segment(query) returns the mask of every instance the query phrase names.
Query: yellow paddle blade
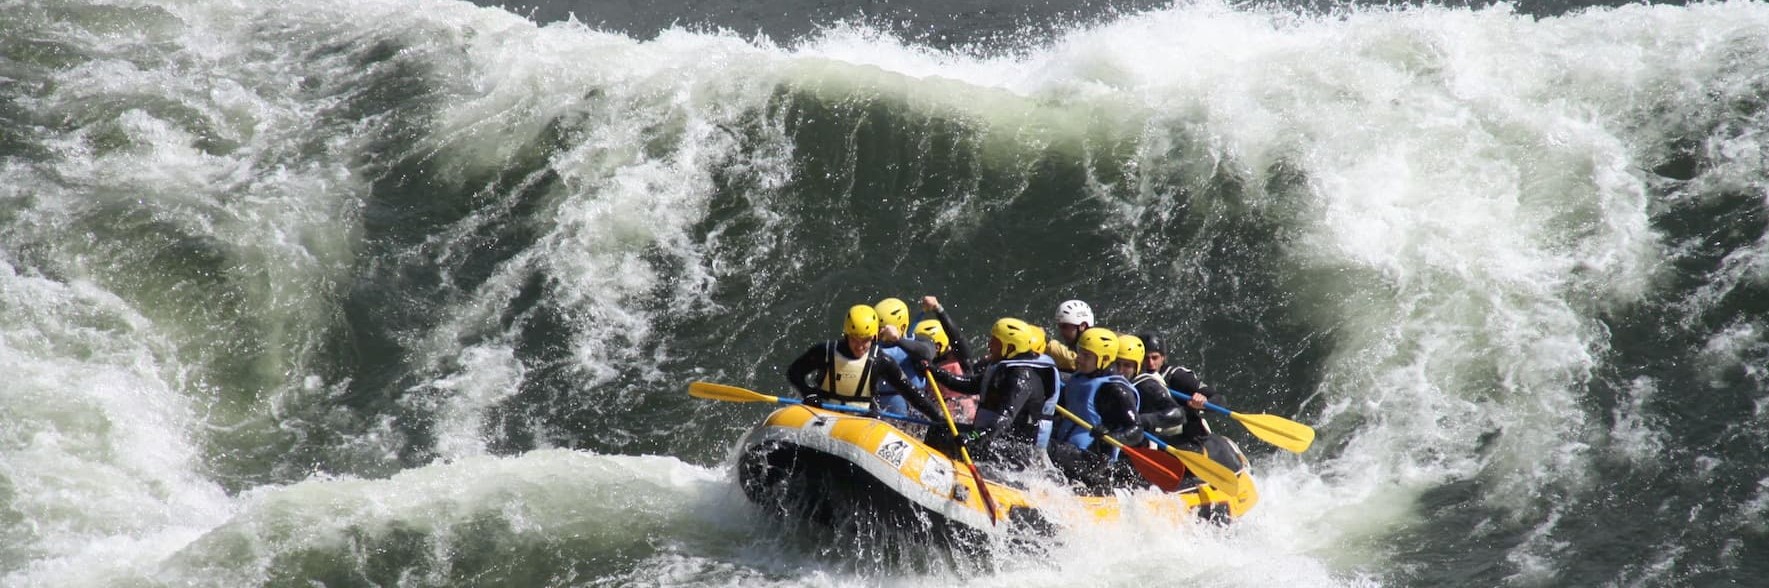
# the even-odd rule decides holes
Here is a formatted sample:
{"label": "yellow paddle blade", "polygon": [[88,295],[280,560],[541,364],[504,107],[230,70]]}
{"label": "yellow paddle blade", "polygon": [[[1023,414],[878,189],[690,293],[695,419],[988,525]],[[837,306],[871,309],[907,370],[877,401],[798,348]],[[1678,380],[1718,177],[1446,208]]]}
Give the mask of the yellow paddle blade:
{"label": "yellow paddle blade", "polygon": [[1255,436],[1267,442],[1294,453],[1305,452],[1315,439],[1315,431],[1309,426],[1276,415],[1231,413],[1231,417],[1245,425]]}
{"label": "yellow paddle blade", "polygon": [[1259,495],[1255,484],[1250,475],[1244,473],[1237,476],[1240,482],[1240,494],[1232,496],[1230,507],[1230,516],[1236,518],[1240,517],[1252,508],[1259,500]]}
{"label": "yellow paddle blade", "polygon": [[1167,451],[1179,459],[1191,474],[1196,476],[1220,491],[1232,497],[1240,494],[1240,481],[1233,471],[1200,453],[1181,450],[1168,445]]}
{"label": "yellow paddle blade", "polygon": [[734,402],[779,402],[778,397],[763,394],[739,387],[700,381],[690,382],[688,389],[691,396],[707,399]]}

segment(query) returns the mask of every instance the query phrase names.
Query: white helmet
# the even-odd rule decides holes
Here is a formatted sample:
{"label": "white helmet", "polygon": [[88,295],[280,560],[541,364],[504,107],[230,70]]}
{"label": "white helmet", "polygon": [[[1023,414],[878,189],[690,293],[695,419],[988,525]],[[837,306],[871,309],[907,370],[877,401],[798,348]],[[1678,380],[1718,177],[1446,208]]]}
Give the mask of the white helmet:
{"label": "white helmet", "polygon": [[1091,326],[1094,322],[1094,316],[1090,307],[1084,302],[1080,300],[1069,300],[1060,304],[1055,315],[1055,319],[1058,324],[1081,325]]}

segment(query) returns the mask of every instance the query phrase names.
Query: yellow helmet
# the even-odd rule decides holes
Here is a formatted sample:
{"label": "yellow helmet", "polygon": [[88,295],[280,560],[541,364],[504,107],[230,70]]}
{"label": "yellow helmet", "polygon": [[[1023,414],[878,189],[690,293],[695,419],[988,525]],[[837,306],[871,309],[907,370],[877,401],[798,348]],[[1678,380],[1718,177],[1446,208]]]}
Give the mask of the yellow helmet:
{"label": "yellow helmet", "polygon": [[878,314],[873,307],[864,305],[854,305],[848,311],[843,328],[844,335],[863,339],[871,339],[876,338],[879,329],[880,319]]}
{"label": "yellow helmet", "polygon": [[999,319],[991,329],[991,337],[1001,344],[1001,358],[1011,358],[1035,349],[1034,343],[1037,338],[1032,326],[1022,320],[1012,317]]}
{"label": "yellow helmet", "polygon": [[1043,328],[1035,325],[1030,325],[1034,335],[1032,343],[1032,351],[1039,354],[1046,354],[1048,344],[1047,333]]}
{"label": "yellow helmet", "polygon": [[900,299],[892,297],[881,300],[873,307],[884,324],[895,326],[899,335],[907,335],[909,329],[910,313],[907,304]]}
{"label": "yellow helmet", "polygon": [[1088,366],[1077,365],[1078,369],[1084,367],[1086,372],[1093,372],[1108,367],[1117,356],[1119,345],[1118,337],[1113,331],[1104,328],[1094,327],[1086,330],[1079,336],[1077,344],[1079,350],[1084,350],[1092,353],[1096,358],[1096,365]]}
{"label": "yellow helmet", "polygon": [[1136,364],[1136,373],[1140,373],[1145,355],[1145,345],[1139,337],[1132,335],[1120,334],[1118,338],[1119,342],[1119,347],[1116,357],[1116,361],[1130,361]]}
{"label": "yellow helmet", "polygon": [[925,319],[915,325],[914,332],[919,338],[933,342],[936,346],[938,354],[945,354],[950,346],[950,338],[945,332],[939,320],[935,319]]}

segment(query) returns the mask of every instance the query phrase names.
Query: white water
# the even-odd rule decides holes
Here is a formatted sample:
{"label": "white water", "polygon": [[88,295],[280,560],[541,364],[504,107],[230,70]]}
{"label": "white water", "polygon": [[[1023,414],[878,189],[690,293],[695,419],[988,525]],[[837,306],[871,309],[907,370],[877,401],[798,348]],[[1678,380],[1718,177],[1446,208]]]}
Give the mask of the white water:
{"label": "white water", "polygon": [[[461,346],[462,334],[490,330],[531,271],[558,279],[559,306],[574,310],[572,354],[591,391],[616,376],[611,364],[651,364],[670,348],[648,341],[659,317],[636,304],[664,280],[680,283],[679,307],[709,309],[708,289],[736,268],[710,267],[688,231],[705,212],[715,170],[739,169],[767,188],[792,178],[792,146],[782,135],[764,150],[744,152],[724,127],[762,110],[777,84],[883,94],[938,114],[978,121],[991,135],[1039,139],[1082,131],[1073,113],[1114,110],[1119,128],[1150,145],[1197,141],[1210,163],[1164,161],[1152,147],[1141,166],[1213,166],[1259,186],[1280,162],[1309,177],[1307,200],[1256,202],[1262,210],[1303,218],[1292,253],[1331,312],[1317,318],[1337,349],[1310,409],[1324,440],[1312,454],[1260,462],[1262,506],[1233,531],[1130,529],[1131,549],[1117,529],[1074,532],[1049,567],[1029,566],[970,580],[976,585],[1066,585],[1077,576],[1117,585],[1186,580],[1246,586],[1359,584],[1382,570],[1381,535],[1415,520],[1412,499],[1443,482],[1474,477],[1487,483],[1486,500],[1523,516],[1545,495],[1583,486],[1594,441],[1618,438],[1624,452],[1649,453],[1658,442],[1653,423],[1620,414],[1615,430],[1594,430],[1577,397],[1608,344],[1592,313],[1635,301],[1651,288],[1665,248],[1648,226],[1646,163],[1680,116],[1647,117],[1648,104],[1700,119],[1692,96],[1735,95],[1769,35],[1769,9],[1754,3],[1623,9],[1538,21],[1499,9],[1370,11],[1323,19],[1191,4],[1081,30],[1020,54],[978,56],[916,48],[862,27],[839,28],[792,49],[720,35],[670,32],[648,44],[571,25],[536,26],[498,11],[447,2],[308,2],[289,14],[242,3],[171,2],[171,18],[79,38],[113,56],[57,75],[62,88],[34,110],[83,112],[93,100],[155,96],[186,106],[210,137],[140,108],[43,140],[57,154],[52,169],[6,164],[4,198],[32,203],[6,229],[8,243],[33,243],[64,275],[0,274],[5,409],[0,460],[10,515],[1,556],[7,585],[105,585],[135,579],[220,585],[260,582],[276,555],[337,541],[344,529],[398,525],[445,531],[482,514],[510,523],[515,534],[573,538],[597,528],[612,545],[665,537],[644,583],[945,586],[942,576],[873,578],[766,545],[709,554],[696,525],[721,538],[755,522],[718,512],[736,490],[718,474],[661,457],[627,458],[542,451],[511,458],[485,458],[484,414],[525,378],[507,340]],[[303,78],[350,77],[348,59],[308,57],[315,44],[417,38],[407,58],[444,72],[439,113],[419,152],[465,174],[496,168],[556,117],[594,120],[550,161],[565,187],[545,235],[422,339],[420,363],[434,375],[421,396],[440,407],[439,463],[380,480],[322,478],[225,495],[202,462],[205,427],[277,427],[277,407],[339,389],[306,366],[355,254],[355,207],[368,182],[350,167],[380,121],[342,130],[305,127],[319,108],[297,90]],[[262,390],[212,390],[201,367],[232,357],[225,343],[204,342],[235,325],[228,314],[147,314],[97,284],[86,259],[130,257],[79,237],[81,214],[100,203],[128,208],[131,201],[155,219],[222,244],[236,262],[224,269],[243,290]],[[1702,179],[1764,191],[1760,138],[1741,136],[1711,146],[1730,162]],[[1553,516],[1510,555],[1522,581],[1552,581],[1558,549]],[[1713,344],[1715,357],[1760,358],[1760,325]],[[1729,264],[1738,280],[1764,280],[1767,244]],[[652,248],[683,262],[685,274],[668,274],[641,255]],[[1170,207],[1174,194],[1148,193],[1127,214]],[[751,258],[807,255],[781,242]],[[241,147],[216,155],[195,146],[218,138]],[[102,133],[122,137],[127,148],[94,151]],[[609,394],[587,400],[618,410],[634,401]],[[366,455],[390,451],[383,439],[357,439]],[[1657,390],[1646,380],[1631,392],[1634,407]],[[645,379],[671,386],[676,375],[650,372]],[[585,496],[621,495],[606,509]],[[294,154],[316,140],[322,156]],[[1481,435],[1503,431],[1483,452]]]}

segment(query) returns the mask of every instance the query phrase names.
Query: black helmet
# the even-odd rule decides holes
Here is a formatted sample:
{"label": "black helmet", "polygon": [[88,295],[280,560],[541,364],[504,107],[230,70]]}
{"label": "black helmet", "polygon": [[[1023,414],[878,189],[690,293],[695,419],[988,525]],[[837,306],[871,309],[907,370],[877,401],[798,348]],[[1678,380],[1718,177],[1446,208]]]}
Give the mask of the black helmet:
{"label": "black helmet", "polygon": [[1167,350],[1164,341],[1160,336],[1152,332],[1143,332],[1138,335],[1144,345],[1146,352],[1160,353],[1166,356]]}

